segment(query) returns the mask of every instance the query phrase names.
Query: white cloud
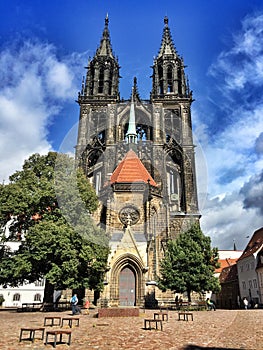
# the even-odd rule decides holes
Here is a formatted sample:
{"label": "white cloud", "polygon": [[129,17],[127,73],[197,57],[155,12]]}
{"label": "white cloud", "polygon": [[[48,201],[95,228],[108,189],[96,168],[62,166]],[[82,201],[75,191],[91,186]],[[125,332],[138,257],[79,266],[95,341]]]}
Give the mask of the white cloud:
{"label": "white cloud", "polygon": [[257,172],[261,174],[262,166],[263,100],[262,94],[263,78],[263,15],[247,16],[242,23],[242,30],[233,36],[233,46],[219,54],[217,59],[211,66],[209,70],[210,76],[216,79],[215,87],[209,91],[216,96],[209,99],[218,103],[213,104],[215,120],[209,125],[214,126],[215,134],[211,135],[205,120],[199,117],[197,135],[203,147],[208,169],[208,197],[202,212],[201,224],[204,232],[212,238],[213,243],[221,249],[232,249],[233,241],[240,242],[239,249],[243,249],[246,242],[245,237],[252,234],[255,230],[263,225],[263,217],[259,210],[261,206],[255,204],[258,197],[263,195],[261,178]]}
{"label": "white cloud", "polygon": [[201,227],[204,233],[209,235],[212,241],[212,245],[220,248],[218,249],[233,249],[234,242],[236,243],[237,249],[243,250],[247,243],[247,236],[251,236],[254,231],[262,226],[262,218],[256,209],[245,210],[243,206],[243,196],[237,193],[232,193],[221,199],[215,198],[207,201],[201,220]]}
{"label": "white cloud", "polygon": [[53,45],[30,40],[32,41],[18,42],[7,47],[0,52],[0,132],[1,136],[0,141],[0,181],[8,181],[8,177],[16,170],[20,170],[25,160],[34,153],[45,154],[53,148],[48,140],[48,127],[54,118],[60,111],[63,105],[67,101],[74,102],[74,95],[77,89],[74,79],[74,72],[77,62],[81,68],[80,60],[83,56],[76,54],[60,59],[56,56],[56,51]]}
{"label": "white cloud", "polygon": [[261,85],[263,78],[263,15],[254,16],[249,16],[245,18],[242,24],[242,31],[234,36],[234,46],[228,51],[224,51],[220,53],[215,63],[210,66],[209,73],[213,76],[218,77],[220,74],[224,79],[225,84],[221,86],[222,91],[229,90],[240,90],[245,88],[246,84],[253,85]]}

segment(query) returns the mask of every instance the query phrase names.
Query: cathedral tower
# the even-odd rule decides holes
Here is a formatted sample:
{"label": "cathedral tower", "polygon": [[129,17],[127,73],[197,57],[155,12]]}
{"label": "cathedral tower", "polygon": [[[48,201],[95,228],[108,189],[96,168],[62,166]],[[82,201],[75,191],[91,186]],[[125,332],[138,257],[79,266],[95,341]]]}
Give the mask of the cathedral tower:
{"label": "cathedral tower", "polygon": [[167,17],[164,20],[164,26],[160,49],[153,63],[152,88],[149,100],[142,100],[139,95],[136,77],[134,80],[130,100],[119,99],[119,64],[112,50],[108,26],[110,20],[106,17],[101,42],[93,58],[88,63],[86,78],[82,83],[82,89],[79,95],[80,114],[78,138],[76,149],[76,158],[79,164],[84,170],[88,180],[92,183],[99,197],[100,205],[93,218],[102,226],[110,236],[111,251],[108,262],[109,266],[105,282],[105,288],[101,297],[111,305],[141,305],[146,298],[162,298],[155,284],[159,271],[159,264],[164,255],[167,240],[176,238],[178,234],[200,219],[198,208],[195,166],[195,157],[192,132],[191,113],[192,94],[185,75],[183,59],[178,54],[173,43]]}

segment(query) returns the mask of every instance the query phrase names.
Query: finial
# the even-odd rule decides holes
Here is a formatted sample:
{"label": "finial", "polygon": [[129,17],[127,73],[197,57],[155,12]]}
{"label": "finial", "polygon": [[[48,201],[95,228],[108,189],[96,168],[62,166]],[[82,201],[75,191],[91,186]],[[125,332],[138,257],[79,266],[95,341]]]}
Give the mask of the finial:
{"label": "finial", "polygon": [[109,17],[107,12],[105,20],[105,26],[108,26],[109,21]]}
{"label": "finial", "polygon": [[164,18],[164,23],[167,27],[168,25],[168,17],[166,15]]}

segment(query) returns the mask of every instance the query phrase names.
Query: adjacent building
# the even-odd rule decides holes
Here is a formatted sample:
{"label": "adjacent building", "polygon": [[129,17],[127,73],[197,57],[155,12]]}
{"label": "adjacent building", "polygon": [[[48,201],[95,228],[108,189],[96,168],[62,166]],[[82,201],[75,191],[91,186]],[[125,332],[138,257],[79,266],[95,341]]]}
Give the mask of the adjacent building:
{"label": "adjacent building", "polygon": [[263,303],[262,294],[262,260],[263,238],[263,227],[254,232],[254,233],[243,253],[240,257],[237,262],[239,284],[240,294],[241,299],[246,297],[249,302],[254,306]]}
{"label": "adjacent building", "polygon": [[235,250],[218,250],[220,267],[215,270],[215,275],[219,280],[221,287],[221,291],[218,293],[211,296],[212,299],[216,302],[217,308],[235,309],[240,307],[239,302],[240,298],[237,268],[236,262],[241,255],[243,251],[234,249]]}

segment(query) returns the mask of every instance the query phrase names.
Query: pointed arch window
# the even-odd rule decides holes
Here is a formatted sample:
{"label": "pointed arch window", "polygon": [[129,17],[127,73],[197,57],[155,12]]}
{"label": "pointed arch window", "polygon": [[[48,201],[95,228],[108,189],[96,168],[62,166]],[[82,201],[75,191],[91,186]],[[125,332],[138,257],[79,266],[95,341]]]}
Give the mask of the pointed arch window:
{"label": "pointed arch window", "polygon": [[99,171],[96,173],[95,182],[95,190],[97,195],[98,195],[101,188],[101,171]]}
{"label": "pointed arch window", "polygon": [[90,68],[90,79],[88,76],[86,81],[87,81],[91,80],[90,81],[89,87],[88,94],[93,95],[94,93],[94,81],[95,73],[94,68],[92,65]]}
{"label": "pointed arch window", "polygon": [[98,89],[98,93],[103,93],[104,81],[104,71],[103,67],[100,67],[99,72],[99,76]]}
{"label": "pointed arch window", "polygon": [[167,177],[168,193],[170,200],[171,204],[175,206],[177,211],[181,211],[181,205],[180,201],[181,195],[181,180],[179,167],[173,168],[175,167],[169,167],[167,173]]}
{"label": "pointed arch window", "polygon": [[113,73],[112,69],[111,69],[109,74],[109,78],[108,91],[108,95],[112,95],[112,87]]}
{"label": "pointed arch window", "polygon": [[163,78],[163,67],[160,65],[158,65],[158,70],[159,86],[159,94],[163,94],[164,93]]}
{"label": "pointed arch window", "polygon": [[181,95],[182,95],[182,77],[181,68],[178,68],[177,74],[178,78],[178,94]]}
{"label": "pointed arch window", "polygon": [[172,93],[173,91],[173,71],[172,66],[168,66],[167,71],[167,91],[168,93]]}

